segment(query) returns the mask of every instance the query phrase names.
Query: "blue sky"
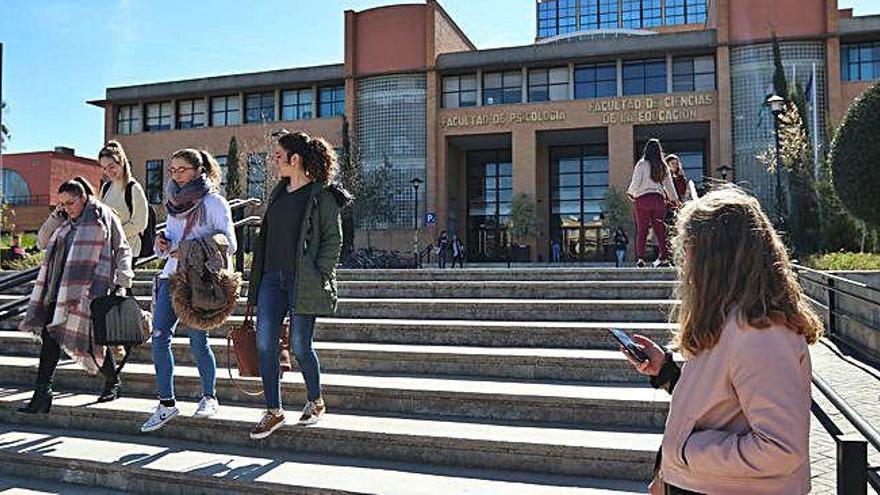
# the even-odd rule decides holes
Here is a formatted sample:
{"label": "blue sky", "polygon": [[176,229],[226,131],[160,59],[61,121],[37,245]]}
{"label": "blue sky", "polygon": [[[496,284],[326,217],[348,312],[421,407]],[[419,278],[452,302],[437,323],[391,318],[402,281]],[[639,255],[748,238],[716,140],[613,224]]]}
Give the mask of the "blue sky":
{"label": "blue sky", "polygon": [[[0,42],[4,43],[3,97],[8,107],[2,119],[13,131],[6,152],[45,150],[60,145],[74,147],[79,155],[95,156],[103,141],[103,112],[84,101],[102,98],[107,87],[216,75],[341,62],[343,57],[343,10],[360,10],[386,4],[411,3],[415,0],[258,0],[246,3],[235,0],[190,1],[177,0],[0,0]],[[534,39],[534,0],[440,0],[442,4],[479,48],[528,44]],[[880,14],[880,3],[876,0],[839,0],[840,8],[854,7],[856,15]]]}

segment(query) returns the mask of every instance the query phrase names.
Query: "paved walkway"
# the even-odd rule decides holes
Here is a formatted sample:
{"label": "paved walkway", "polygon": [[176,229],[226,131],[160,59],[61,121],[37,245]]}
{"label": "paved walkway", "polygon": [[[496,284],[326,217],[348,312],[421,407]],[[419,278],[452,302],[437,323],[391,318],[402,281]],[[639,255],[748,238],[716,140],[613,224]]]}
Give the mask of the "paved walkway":
{"label": "paved walkway", "polygon": [[[813,370],[867,420],[876,428],[880,429],[880,369],[864,363],[838,349],[833,343],[824,340],[811,348]],[[836,449],[835,442],[814,416],[811,438],[811,447],[813,486],[813,494],[836,494]],[[815,400],[844,433],[857,433],[854,427],[843,418],[818,389],[814,387],[813,394]],[[880,453],[876,452],[869,444],[868,449],[869,462],[875,466],[880,466]]]}

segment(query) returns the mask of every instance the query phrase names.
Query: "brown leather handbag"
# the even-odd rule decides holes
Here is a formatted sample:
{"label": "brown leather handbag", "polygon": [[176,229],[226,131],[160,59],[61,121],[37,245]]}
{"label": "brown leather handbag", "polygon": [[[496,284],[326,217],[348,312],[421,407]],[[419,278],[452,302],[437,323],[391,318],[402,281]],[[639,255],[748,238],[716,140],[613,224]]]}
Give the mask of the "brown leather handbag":
{"label": "brown leather handbag", "polygon": [[[259,358],[256,341],[256,330],[253,318],[253,306],[248,305],[243,323],[239,326],[230,330],[227,336],[227,367],[230,379],[236,387],[245,394],[254,396],[262,394],[262,390],[252,391],[243,388],[235,379],[232,372],[231,350],[234,354],[239,377],[260,377]],[[285,371],[291,371],[292,367],[290,354],[289,331],[288,324],[283,324],[281,331],[280,343],[281,347],[280,358],[280,367],[282,376]]]}

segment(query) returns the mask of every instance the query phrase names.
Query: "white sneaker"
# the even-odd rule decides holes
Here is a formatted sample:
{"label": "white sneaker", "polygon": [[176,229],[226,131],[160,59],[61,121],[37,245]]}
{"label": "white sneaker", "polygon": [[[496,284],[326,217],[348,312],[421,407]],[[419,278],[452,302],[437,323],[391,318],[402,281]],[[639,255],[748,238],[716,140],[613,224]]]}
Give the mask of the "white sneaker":
{"label": "white sneaker", "polygon": [[179,410],[176,406],[167,407],[161,404],[159,404],[154,411],[152,415],[141,427],[141,432],[151,432],[162,428],[166,423],[179,414]]}
{"label": "white sneaker", "polygon": [[316,401],[308,401],[305,406],[302,414],[297,424],[303,426],[316,424],[322,417],[326,411],[326,408],[323,399],[320,398]]}
{"label": "white sneaker", "polygon": [[216,398],[205,396],[203,396],[198,405],[193,417],[200,417],[207,418],[215,415],[217,412],[219,404]]}

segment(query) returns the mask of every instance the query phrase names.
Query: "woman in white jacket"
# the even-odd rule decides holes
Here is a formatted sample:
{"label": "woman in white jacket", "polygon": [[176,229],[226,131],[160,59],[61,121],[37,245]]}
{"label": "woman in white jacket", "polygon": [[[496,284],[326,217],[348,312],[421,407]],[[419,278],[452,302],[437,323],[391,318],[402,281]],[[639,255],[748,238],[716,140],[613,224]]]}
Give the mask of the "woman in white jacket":
{"label": "woman in white jacket", "polygon": [[[177,250],[182,241],[196,239],[220,232],[228,238],[228,255],[236,252],[236,241],[229,203],[217,192],[220,169],[214,158],[208,152],[191,149],[183,149],[173,153],[169,170],[171,177],[166,186],[166,208],[168,213],[165,233],[156,237],[155,254],[168,260],[155,281],[153,291],[154,303],[152,343],[152,353],[156,372],[157,392],[160,402],[154,413],[141,427],[142,432],[154,431],[162,427],[180,412],[176,406],[173,385],[173,373],[174,363],[171,348],[171,341],[178,319],[172,306],[169,278],[178,269]],[[196,362],[201,380],[203,396],[194,415],[198,417],[210,417],[216,413],[218,405],[215,392],[216,364],[214,355],[208,343],[206,330],[188,328],[191,352]]]}

